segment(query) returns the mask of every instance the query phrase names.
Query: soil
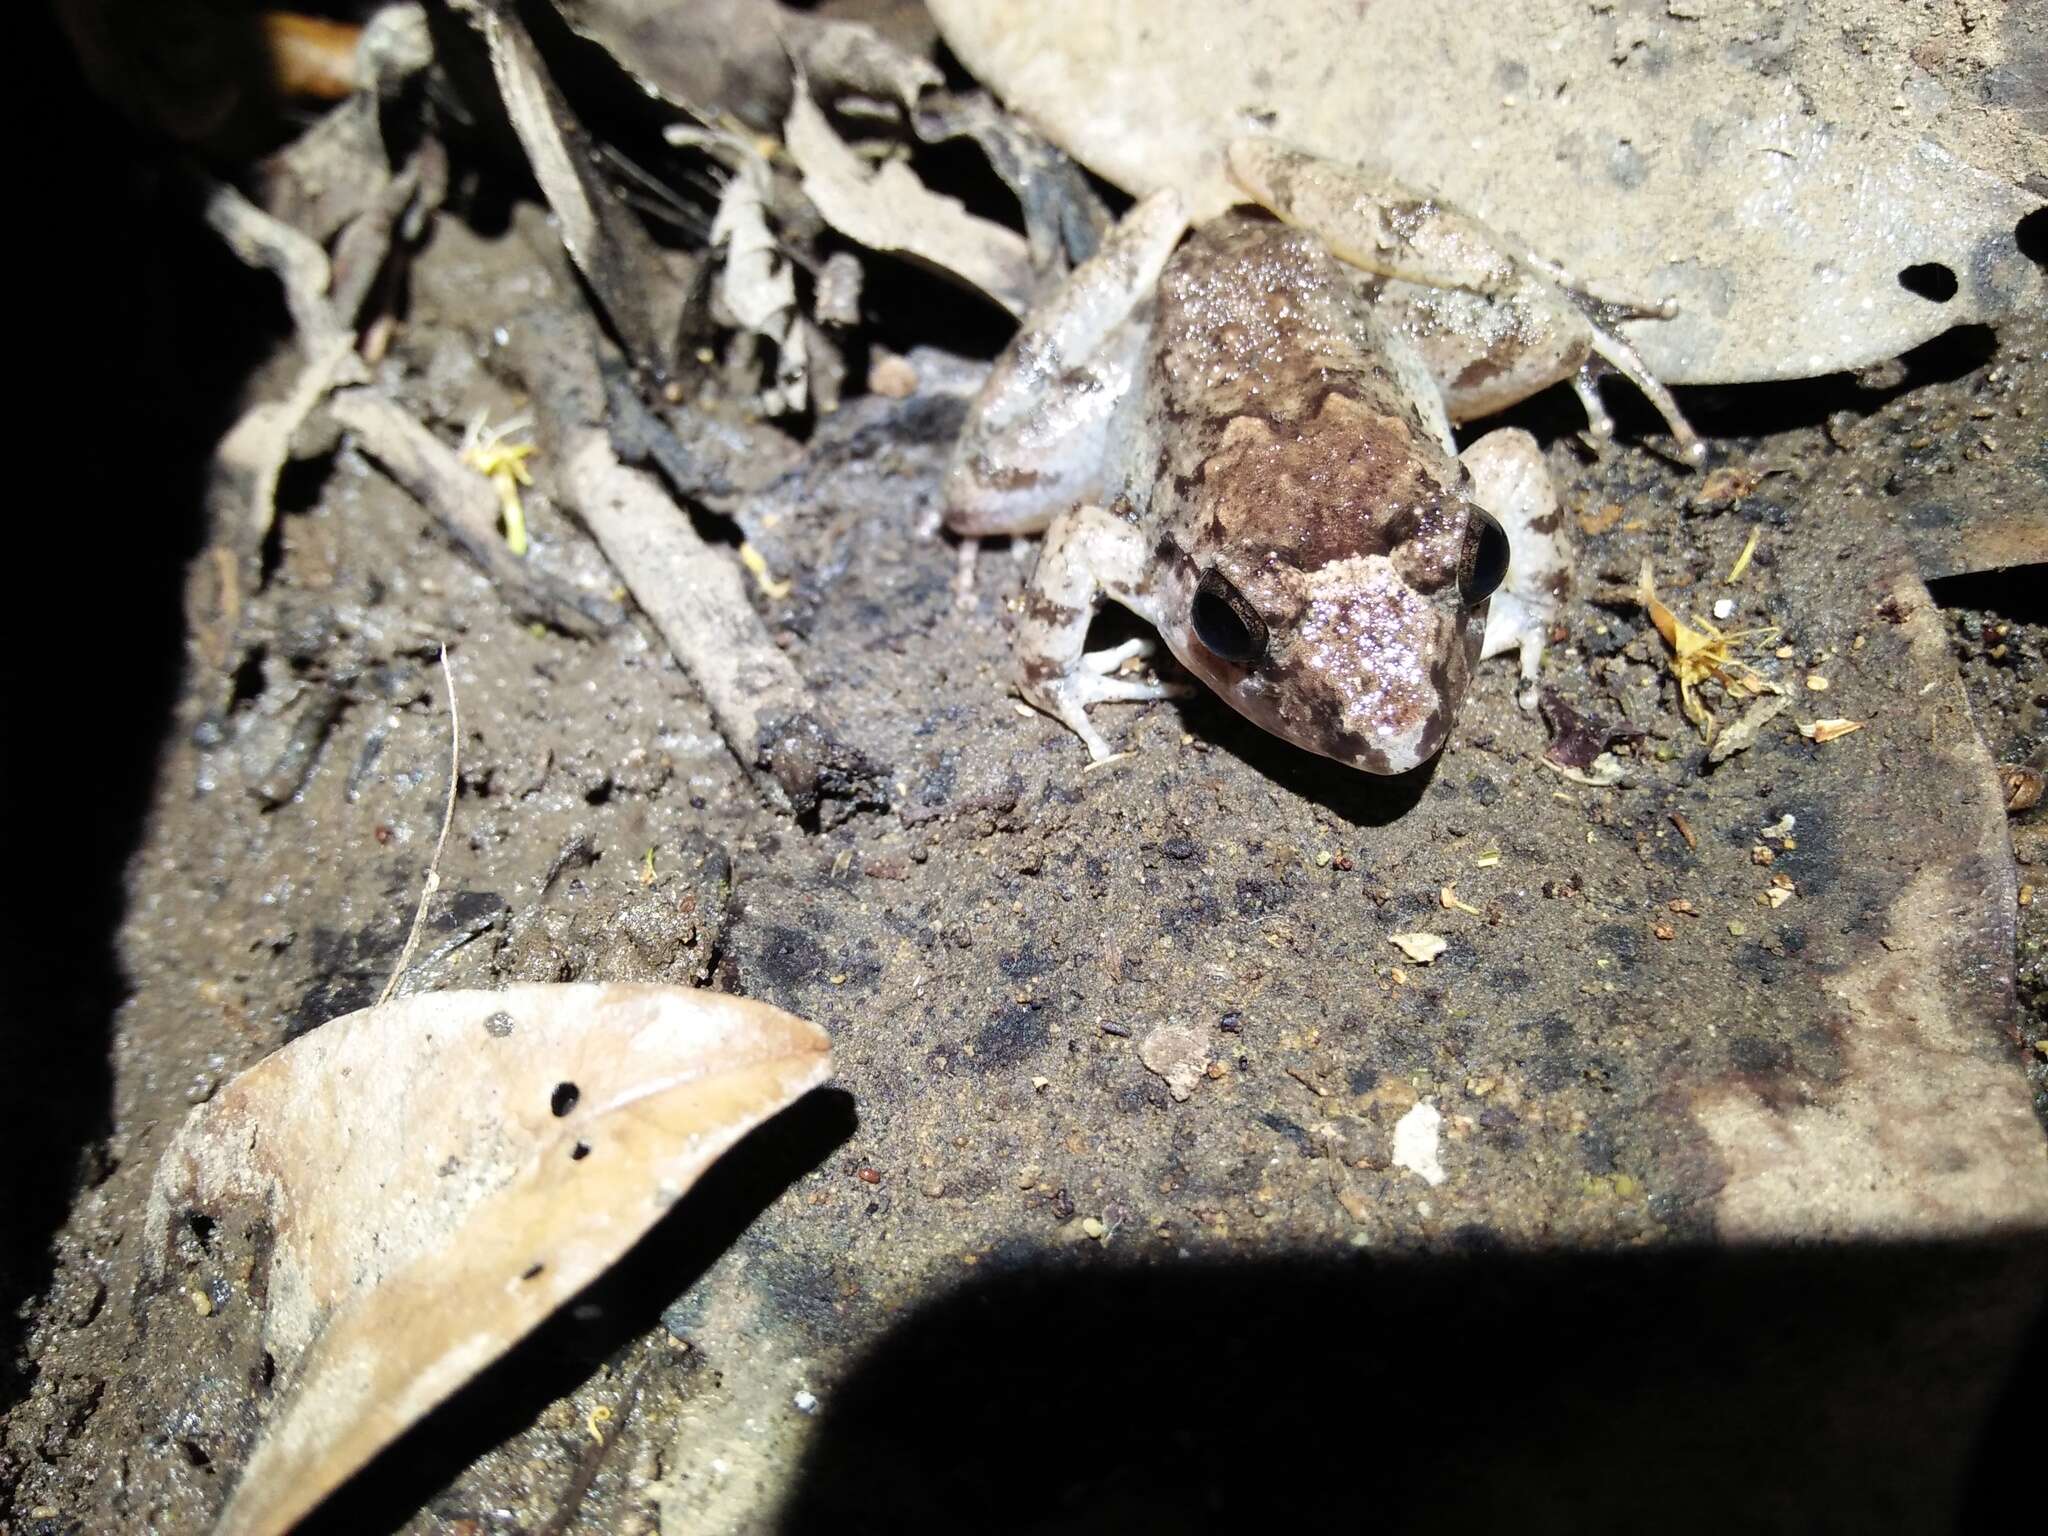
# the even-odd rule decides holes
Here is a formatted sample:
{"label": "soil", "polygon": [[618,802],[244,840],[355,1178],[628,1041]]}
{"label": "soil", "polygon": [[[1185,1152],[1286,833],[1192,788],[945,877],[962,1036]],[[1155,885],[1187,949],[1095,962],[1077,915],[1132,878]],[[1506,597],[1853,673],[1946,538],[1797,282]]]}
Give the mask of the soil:
{"label": "soil", "polygon": [[[2038,566],[1966,575],[1983,543],[2039,530],[2048,475],[2048,323],[1929,345],[1892,378],[1685,395],[1718,465],[1704,481],[1628,442],[1590,456],[1569,433],[1568,397],[1516,413],[1544,438],[1584,560],[1544,684],[1583,711],[1639,730],[1620,788],[1588,788],[1545,765],[1546,729],[1489,666],[1439,763],[1404,781],[1372,781],[1270,741],[1209,698],[1099,712],[1123,759],[1093,771],[1074,739],[1006,694],[1011,629],[1030,550],[984,552],[976,607],[952,608],[953,548],[916,534],[978,362],[913,354],[917,394],[857,398],[813,430],[801,513],[770,555],[791,590],[761,610],[852,743],[889,770],[889,802],[794,823],[764,807],[655,633],[637,617],[589,644],[521,624],[415,504],[349,447],[295,472],[238,671],[183,667],[172,708],[75,736],[98,871],[128,854],[120,785],[156,755],[115,931],[118,1008],[90,957],[100,906],[79,903],[49,1017],[77,1035],[36,1058],[72,1074],[41,1126],[67,1209],[27,1208],[21,1364],[0,1467],[20,1532],[203,1529],[246,1455],[264,1392],[239,1240],[188,1257],[210,1307],[134,1305],[132,1251],[156,1153],[184,1113],[245,1065],[375,997],[400,949],[439,823],[448,745],[434,657],[446,643],[463,706],[461,794],[416,986],[617,979],[702,983],[771,1000],[829,1029],[837,1081],[752,1137],[612,1277],[386,1458],[328,1517],[334,1528],[426,1531],[1218,1527],[1279,1510],[1599,1526],[1655,1489],[1702,1529],[1735,1511],[1931,1529],[1968,1507],[1971,1472],[1998,1465],[1994,1405],[2041,1293],[2044,1249],[1940,1204],[1941,1179],[2000,1175],[1945,1101],[1898,1130],[1961,1149],[1894,1207],[1779,1198],[1757,1219],[1725,1115],[1843,1104],[1877,1081],[1841,996],[1900,939],[1900,892],[1939,876],[1938,980],[1968,1071],[2048,1099],[2048,811],[1988,822],[1977,766],[2043,760],[2048,654]],[[443,428],[520,405],[490,365],[490,294],[519,278],[521,246],[443,220],[384,376]],[[1709,765],[1655,630],[1620,593],[1647,559],[1673,607],[1776,633],[1744,654],[1794,697],[1749,750]],[[120,578],[151,670],[177,649],[166,559]],[[582,586],[614,585],[591,541],[542,497],[532,557]],[[227,397],[200,398],[150,430],[189,449]],[[1435,1113],[1436,1183],[1399,1133]],[[192,250],[217,295],[263,295]],[[1421,930],[1449,940],[1427,965],[1392,940]],[[1826,743],[1796,729],[1830,717],[1868,723]],[[279,355],[246,381],[254,399],[287,376]],[[319,742],[301,777],[286,751],[297,731]],[[1490,1446],[1490,1479],[1463,1476],[1473,1444]]]}

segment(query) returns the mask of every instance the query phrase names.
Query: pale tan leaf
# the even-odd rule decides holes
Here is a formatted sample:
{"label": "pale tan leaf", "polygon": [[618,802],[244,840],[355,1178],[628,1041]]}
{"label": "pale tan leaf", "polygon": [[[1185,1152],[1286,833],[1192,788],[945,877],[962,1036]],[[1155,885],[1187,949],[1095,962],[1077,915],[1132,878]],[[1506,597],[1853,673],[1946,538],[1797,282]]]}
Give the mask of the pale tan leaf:
{"label": "pale tan leaf", "polygon": [[1400,948],[1416,964],[1430,964],[1448,948],[1448,941],[1440,935],[1424,931],[1390,934],[1387,940]]}
{"label": "pale tan leaf", "polygon": [[1475,9],[1427,0],[1122,0],[930,0],[930,10],[958,59],[1035,127],[1098,174],[1137,196],[1171,185],[1201,219],[1238,200],[1224,173],[1224,145],[1254,131],[1348,162],[1369,162],[1460,207],[1584,279],[1632,296],[1676,301],[1676,317],[1621,325],[1656,377],[1677,384],[1804,377],[1879,361],[1963,322],[1992,322],[2043,303],[2043,274],[2022,250],[2016,226],[2043,203],[2022,181],[2039,163],[2039,129],[2026,121],[2027,90],[1995,102],[1962,82],[2025,74],[2025,25],[1989,26],[1880,0],[1690,9],[1545,0]]}
{"label": "pale tan leaf", "polygon": [[875,250],[898,254],[955,279],[1018,315],[1027,307],[1033,286],[1026,241],[1008,228],[972,214],[958,200],[929,191],[905,162],[889,159],[873,170],[836,134],[822,111],[799,89],[784,128],[788,151],[803,173],[803,189],[827,223],[852,240]]}
{"label": "pale tan leaf", "polygon": [[247,1070],[186,1119],[158,1167],[145,1228],[146,1266],[159,1274],[173,1263],[172,1222],[255,1207],[274,1228],[264,1335],[281,1383],[278,1405],[219,1524],[220,1533],[283,1532],[406,1429],[613,1263],[740,1137],[829,1075],[828,1039],[816,1026],[762,1003],[684,988],[569,985],[416,995],[336,1019]]}

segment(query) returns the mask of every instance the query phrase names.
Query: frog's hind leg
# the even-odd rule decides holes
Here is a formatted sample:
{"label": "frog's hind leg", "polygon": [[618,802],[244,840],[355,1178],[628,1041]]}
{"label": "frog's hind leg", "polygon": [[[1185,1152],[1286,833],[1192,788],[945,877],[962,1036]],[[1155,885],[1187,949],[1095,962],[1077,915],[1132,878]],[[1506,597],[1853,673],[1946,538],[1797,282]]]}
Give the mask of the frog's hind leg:
{"label": "frog's hind leg", "polygon": [[1634,348],[1615,328],[1623,320],[1672,318],[1678,311],[1673,300],[1647,303],[1612,297],[1580,283],[1564,269],[1531,256],[1530,260],[1584,315],[1590,355],[1581,362],[1573,377],[1573,387],[1588,415],[1589,429],[1594,437],[1605,442],[1612,435],[1614,423],[1598,396],[1597,380],[1608,372],[1627,378],[1664,418],[1682,459],[1695,470],[1705,464],[1708,452],[1665,385],[1656,379]]}
{"label": "frog's hind leg", "polygon": [[1229,175],[1253,199],[1281,218],[1316,234],[1333,254],[1362,272],[1375,302],[1423,356],[1455,421],[1483,418],[1560,381],[1571,380],[1597,438],[1611,434],[1612,422],[1593,385],[1603,371],[1619,372],[1639,388],[1663,416],[1685,461],[1698,467],[1706,451],[1674,400],[1615,326],[1623,320],[1671,318],[1674,305],[1640,303],[1597,291],[1560,267],[1498,234],[1476,218],[1371,169],[1337,162],[1269,139],[1247,138],[1233,142],[1226,153]]}
{"label": "frog's hind leg", "polygon": [[1024,598],[1023,617],[1017,632],[1020,695],[1030,704],[1063,723],[1083,740],[1093,760],[1102,761],[1114,754],[1087,716],[1086,709],[1095,703],[1142,701],[1181,696],[1193,692],[1187,685],[1111,675],[1124,662],[1150,653],[1150,643],[1141,639],[1091,654],[1084,651],[1086,633],[1102,597],[1127,598],[1141,582],[1148,553],[1136,528],[1099,507],[1084,504],[1056,518],[1047,532],[1039,562]]}
{"label": "frog's hind leg", "polygon": [[1526,709],[1535,707],[1535,680],[1549,632],[1569,591],[1570,564],[1560,507],[1543,453],[1533,437],[1521,429],[1498,429],[1473,442],[1460,457],[1473,482],[1473,497],[1501,523],[1509,539],[1510,557],[1505,580],[1490,600],[1481,658],[1517,650],[1522,686],[1517,701]]}

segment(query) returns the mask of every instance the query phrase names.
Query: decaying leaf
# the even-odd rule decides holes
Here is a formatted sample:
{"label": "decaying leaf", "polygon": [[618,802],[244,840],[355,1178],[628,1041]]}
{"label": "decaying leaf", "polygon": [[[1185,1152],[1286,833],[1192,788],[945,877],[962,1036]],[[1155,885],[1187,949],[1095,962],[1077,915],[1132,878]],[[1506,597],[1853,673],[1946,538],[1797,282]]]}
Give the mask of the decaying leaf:
{"label": "decaying leaf", "polygon": [[1769,694],[1753,700],[1738,718],[1715,736],[1708,750],[1708,762],[1716,764],[1753,746],[1765,726],[1790,706],[1790,698],[1782,694]]}
{"label": "decaying leaf", "polygon": [[1389,935],[1388,940],[1403,951],[1416,964],[1430,964],[1448,948],[1448,941],[1441,936],[1433,933],[1419,931]]}
{"label": "decaying leaf", "polygon": [[564,985],[415,995],[336,1019],[247,1070],[186,1119],[159,1164],[146,1217],[144,1265],[159,1278],[175,1264],[171,1227],[194,1212],[212,1219],[251,1210],[273,1227],[264,1345],[277,1364],[278,1404],[217,1527],[217,1533],[284,1532],[407,1428],[609,1267],[742,1135],[829,1076],[828,1040],[817,1027],[763,1003],[685,989],[618,985]]}
{"label": "decaying leaf", "polygon": [[1616,742],[1640,739],[1645,732],[1625,723],[1618,726],[1574,708],[1553,690],[1544,689],[1539,697],[1539,709],[1553,737],[1541,761],[1568,779],[1594,787],[1611,787],[1622,782],[1624,773],[1621,763],[1609,749]]}
{"label": "decaying leaf", "polygon": [[727,113],[758,129],[770,129],[786,110],[790,91],[790,66],[780,28],[784,12],[770,0],[601,0],[553,0],[554,7],[573,30],[606,50],[646,93],[706,119]]}
{"label": "decaying leaf", "polygon": [[770,170],[760,151],[734,137],[730,141],[733,172],[723,191],[709,237],[721,260],[714,286],[714,302],[721,318],[770,346],[772,374],[756,400],[765,415],[785,414],[803,410],[808,392],[807,329],[798,305],[793,265],[769,228],[766,209],[770,188]]}
{"label": "decaying leaf", "polygon": [[1868,722],[1841,718],[1833,718],[1809,722],[1800,722],[1798,728],[1802,736],[1818,744],[1823,744],[1863,729]]}
{"label": "decaying leaf", "polygon": [[803,189],[826,221],[850,239],[873,250],[897,254],[938,271],[974,289],[1016,315],[1021,315],[1032,295],[1032,276],[1025,239],[1010,229],[970,213],[958,200],[929,191],[903,161],[891,158],[872,170],[835,132],[823,113],[800,87],[796,94],[784,129],[787,148],[803,174]]}
{"label": "decaying leaf", "polygon": [[2032,809],[2041,802],[2048,779],[2040,770],[2023,764],[2003,764],[1998,769],[2000,784],[2008,814],[2019,814]]}
{"label": "decaying leaf", "polygon": [[651,236],[596,169],[594,145],[550,76],[540,53],[512,7],[501,0],[457,0],[485,40],[503,104],[542,191],[557,218],[561,240],[636,361],[663,378],[672,370],[686,286],[674,280]]}
{"label": "decaying leaf", "polygon": [[1871,0],[1760,6],[1542,1],[1472,10],[1429,0],[1132,0],[929,0],[945,38],[964,65],[1056,144],[1134,196],[1174,186],[1202,218],[1237,200],[1223,172],[1222,148],[1232,137],[1258,131],[1346,161],[1370,161],[1424,192],[1439,194],[1589,281],[1677,302],[1676,317],[1621,325],[1654,374],[1668,384],[1811,376],[1886,359],[1959,323],[1992,321],[2043,302],[2042,271],[2022,251],[2017,226],[2043,203],[2019,183],[2041,158],[2023,87],[1994,102],[1977,81],[2026,78],[2032,34],[2017,18],[2003,26]]}

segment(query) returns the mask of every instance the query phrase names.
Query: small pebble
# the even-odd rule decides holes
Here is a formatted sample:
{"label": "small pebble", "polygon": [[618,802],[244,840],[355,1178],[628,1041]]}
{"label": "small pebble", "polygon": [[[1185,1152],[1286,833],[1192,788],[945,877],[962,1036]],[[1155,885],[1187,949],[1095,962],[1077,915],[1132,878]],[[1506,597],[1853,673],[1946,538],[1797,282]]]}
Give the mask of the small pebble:
{"label": "small pebble", "polygon": [[1097,1218],[1092,1216],[1083,1219],[1082,1229],[1089,1238],[1099,1241],[1105,1236],[1107,1230],[1103,1222]]}
{"label": "small pebble", "polygon": [[814,1414],[818,1406],[818,1398],[808,1390],[800,1390],[795,1394],[793,1399],[794,1405],[799,1411],[807,1415]]}
{"label": "small pebble", "polygon": [[1713,617],[1718,621],[1725,621],[1732,617],[1735,611],[1735,603],[1733,599],[1724,597],[1715,601],[1712,607]]}

